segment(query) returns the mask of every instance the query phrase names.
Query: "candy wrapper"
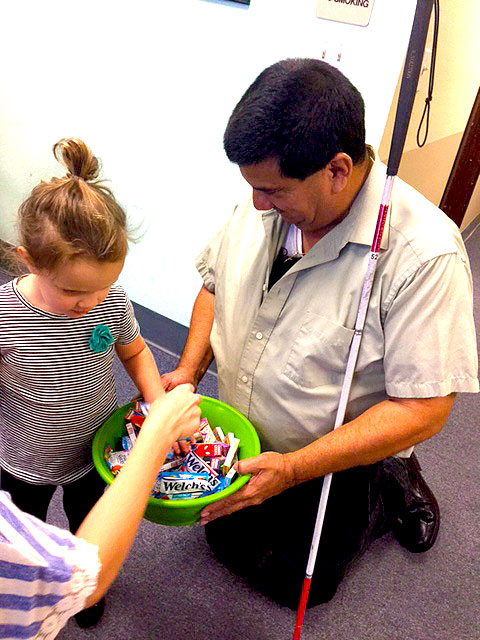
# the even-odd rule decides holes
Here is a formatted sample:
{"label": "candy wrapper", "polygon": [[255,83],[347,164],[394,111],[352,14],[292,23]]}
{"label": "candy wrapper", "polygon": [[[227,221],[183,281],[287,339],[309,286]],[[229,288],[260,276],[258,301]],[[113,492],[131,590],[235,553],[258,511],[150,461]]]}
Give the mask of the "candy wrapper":
{"label": "candy wrapper", "polygon": [[169,461],[164,463],[161,468],[160,471],[165,471],[173,469],[180,467],[183,463],[184,462],[184,458],[178,457],[179,458],[174,458]]}
{"label": "candy wrapper", "polygon": [[222,466],[222,471],[226,476],[235,462],[235,458],[240,442],[239,438],[235,438],[234,434],[230,432],[227,436],[227,441],[229,445],[228,453],[225,460],[224,464]]}
{"label": "candy wrapper", "polygon": [[200,422],[200,428],[199,433],[202,437],[202,442],[207,444],[216,442],[217,439],[206,418],[203,418]]}
{"label": "candy wrapper", "polygon": [[197,443],[191,444],[191,451],[195,453],[198,456],[204,458],[206,457],[211,458],[225,457],[230,447],[224,443],[220,442],[213,442],[211,443]]}
{"label": "candy wrapper", "polygon": [[160,485],[160,493],[167,495],[171,495],[189,493],[197,493],[198,497],[212,488],[209,481],[209,477],[207,473],[201,473],[171,472],[161,474]]}
{"label": "candy wrapper", "polygon": [[121,469],[126,462],[128,457],[128,452],[124,451],[120,451],[118,452],[111,452],[108,457],[107,464],[110,468],[111,472],[114,476],[118,474]]}
{"label": "candy wrapper", "polygon": [[237,471],[233,468],[232,467],[224,477],[225,483],[226,481],[226,486],[229,486],[233,480],[235,476],[236,474],[237,476]]}
{"label": "candy wrapper", "polygon": [[132,449],[133,448],[133,444],[131,439],[130,436],[127,435],[122,437],[122,448],[124,451],[128,451]]}
{"label": "candy wrapper", "polygon": [[146,417],[143,413],[135,411],[136,410],[132,410],[125,416],[125,420],[138,427],[141,427],[146,418]]}
{"label": "candy wrapper", "polygon": [[[213,429],[204,417],[200,423],[200,427],[191,440],[190,445],[190,452],[185,455],[175,453],[173,449],[169,452],[153,486],[151,494],[155,498],[168,500],[193,499],[206,496],[224,489],[230,485],[236,474],[233,466],[238,458],[239,439],[230,431],[226,436],[220,426]],[[149,405],[138,399],[134,404],[134,408],[125,415],[125,426],[127,433],[121,440],[122,451],[112,451],[110,445],[105,448],[105,459],[112,473],[116,475],[125,463],[129,453],[135,445],[137,435],[148,413]]]}
{"label": "candy wrapper", "polygon": [[132,444],[132,446],[135,444],[136,440],[136,435],[134,427],[132,423],[127,421],[126,426],[127,432]]}
{"label": "candy wrapper", "polygon": [[206,461],[198,457],[194,452],[190,452],[184,459],[181,470],[187,472],[206,472],[210,475],[217,477],[219,474],[211,466],[206,463]]}
{"label": "candy wrapper", "polygon": [[141,400],[137,400],[134,404],[134,411],[139,414],[142,414],[146,417],[148,414],[150,407],[149,403],[144,402],[146,401]]}
{"label": "candy wrapper", "polygon": [[225,442],[225,436],[221,428],[219,427],[217,427],[213,430],[216,440],[223,442]]}

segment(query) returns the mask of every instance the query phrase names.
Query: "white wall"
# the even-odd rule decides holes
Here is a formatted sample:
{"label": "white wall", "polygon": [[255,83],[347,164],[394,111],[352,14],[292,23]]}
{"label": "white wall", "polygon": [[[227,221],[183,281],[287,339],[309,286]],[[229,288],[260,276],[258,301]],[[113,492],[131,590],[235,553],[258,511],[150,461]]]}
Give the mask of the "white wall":
{"label": "white wall", "polygon": [[145,233],[141,242],[131,248],[121,280],[133,300],[185,325],[189,322],[192,303],[201,283],[192,263],[195,255],[231,212],[237,199],[246,190],[236,167],[229,164],[222,150],[222,136],[229,114],[247,87],[264,67],[278,59],[295,56],[320,57],[325,49],[327,61],[335,63],[338,52],[342,53],[339,66],[364,95],[367,107],[367,138],[372,145],[379,146],[409,36],[416,1],[376,0],[369,27],[359,27],[316,19],[316,0],[251,0],[251,6],[208,0],[85,0],[80,3],[67,0],[17,0],[3,5],[0,26],[0,53],[2,61],[0,80],[0,238],[15,243],[15,211],[38,180],[64,173],[51,154],[51,146],[61,137],[80,136],[103,161],[104,173],[135,224],[141,224]]}

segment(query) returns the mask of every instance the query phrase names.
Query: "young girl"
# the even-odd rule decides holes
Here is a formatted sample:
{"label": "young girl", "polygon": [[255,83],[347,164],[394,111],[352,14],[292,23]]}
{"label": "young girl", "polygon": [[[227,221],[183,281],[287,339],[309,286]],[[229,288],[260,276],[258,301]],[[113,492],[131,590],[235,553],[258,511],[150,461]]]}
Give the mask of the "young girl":
{"label": "young girl", "polygon": [[[99,163],[83,141],[73,138],[60,141],[53,146],[54,156],[68,168],[67,176],[39,183],[19,209],[20,245],[15,252],[30,273],[0,287],[0,444],[1,488],[9,492],[15,505],[45,521],[50,501],[57,486],[63,486],[63,503],[71,531],[75,532],[103,491],[105,486],[93,466],[91,451],[92,440],[98,428],[117,407],[112,365],[115,352],[147,402],[152,402],[164,392],[153,356],[140,334],[131,304],[122,288],[115,283],[122,269],[127,251],[128,233],[125,213],[108,188],[98,180]],[[82,612],[77,621],[82,627],[94,624],[104,611],[102,601],[93,612]]]}

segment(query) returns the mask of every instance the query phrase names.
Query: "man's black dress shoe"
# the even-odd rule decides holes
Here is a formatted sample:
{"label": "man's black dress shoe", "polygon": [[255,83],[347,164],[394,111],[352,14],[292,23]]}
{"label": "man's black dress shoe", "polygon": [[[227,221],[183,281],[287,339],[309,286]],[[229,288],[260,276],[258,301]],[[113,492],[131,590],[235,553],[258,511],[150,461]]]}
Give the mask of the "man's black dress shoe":
{"label": "man's black dress shoe", "polygon": [[437,501],[420,473],[421,468],[415,454],[414,453],[408,458],[390,457],[383,461],[383,466],[386,483],[385,503],[391,520],[392,531],[400,544],[411,552],[418,553],[426,551],[432,547],[437,537],[440,523],[440,513]]}
{"label": "man's black dress shoe", "polygon": [[74,616],[77,623],[80,628],[88,628],[93,626],[97,624],[103,615],[105,607],[105,598],[102,598],[94,605],[79,612]]}

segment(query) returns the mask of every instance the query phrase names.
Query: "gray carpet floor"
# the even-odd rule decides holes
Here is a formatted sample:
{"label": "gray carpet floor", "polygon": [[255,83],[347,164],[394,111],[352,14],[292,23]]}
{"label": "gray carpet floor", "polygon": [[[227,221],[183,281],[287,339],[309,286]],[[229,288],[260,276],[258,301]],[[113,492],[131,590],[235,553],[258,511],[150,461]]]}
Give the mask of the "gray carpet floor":
{"label": "gray carpet floor", "polygon": [[[406,552],[389,533],[376,542],[345,579],[331,602],[306,612],[302,640],[480,640],[479,533],[480,446],[477,430],[480,402],[479,395],[462,394],[457,399],[447,425],[440,434],[416,448],[425,476],[440,503],[442,522],[437,543],[428,553],[416,555]],[[131,553],[107,597],[107,608],[101,621],[95,629],[81,631],[72,619],[58,637],[62,640],[98,639],[241,640],[287,640],[293,636],[295,613],[279,606],[255,592],[243,581],[218,564],[210,552],[201,527],[170,528],[143,521]],[[475,282],[475,312],[478,334],[480,327],[480,227],[472,231],[472,226],[465,236]],[[119,402],[129,400],[135,389],[120,367],[116,367]],[[57,490],[49,512],[49,521],[60,526],[67,526],[61,508],[61,495]],[[163,373],[176,365],[176,357],[152,346],[159,368]],[[217,395],[215,374],[207,373],[199,392],[212,396]]]}

